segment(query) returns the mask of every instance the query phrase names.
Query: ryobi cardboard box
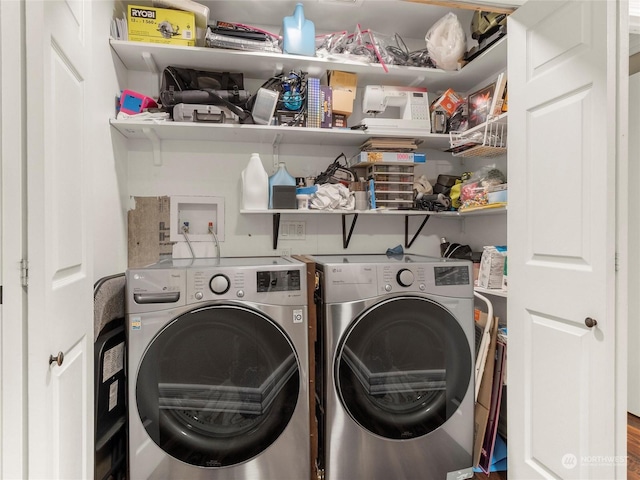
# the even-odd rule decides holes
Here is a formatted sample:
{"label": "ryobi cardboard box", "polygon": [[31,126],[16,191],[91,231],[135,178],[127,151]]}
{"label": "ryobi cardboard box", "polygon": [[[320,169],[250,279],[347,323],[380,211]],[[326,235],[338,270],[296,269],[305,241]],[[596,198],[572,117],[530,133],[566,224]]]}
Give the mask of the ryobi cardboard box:
{"label": "ryobi cardboard box", "polygon": [[154,43],[196,46],[196,32],[195,17],[193,13],[179,10],[157,8],[144,6],[128,5],[128,40]]}

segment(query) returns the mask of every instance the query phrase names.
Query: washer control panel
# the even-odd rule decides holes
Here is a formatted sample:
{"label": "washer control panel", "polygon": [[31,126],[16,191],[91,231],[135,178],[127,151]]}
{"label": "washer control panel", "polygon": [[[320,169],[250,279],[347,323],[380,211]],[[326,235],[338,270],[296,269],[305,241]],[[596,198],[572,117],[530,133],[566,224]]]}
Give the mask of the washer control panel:
{"label": "washer control panel", "polygon": [[306,298],[306,290],[305,275],[301,267],[278,267],[272,268],[263,268],[259,267],[251,268],[191,268],[187,270],[187,302],[192,302],[231,299],[281,305],[296,305]]}

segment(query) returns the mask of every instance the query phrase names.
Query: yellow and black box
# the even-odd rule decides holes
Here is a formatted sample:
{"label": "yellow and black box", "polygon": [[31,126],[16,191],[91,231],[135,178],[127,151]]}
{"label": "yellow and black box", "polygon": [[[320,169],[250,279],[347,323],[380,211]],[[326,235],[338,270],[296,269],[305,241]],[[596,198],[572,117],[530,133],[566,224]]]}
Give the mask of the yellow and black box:
{"label": "yellow and black box", "polygon": [[193,13],[179,10],[157,8],[144,6],[128,5],[128,40],[133,41],[138,41],[154,43],[195,46],[196,42],[196,34],[195,17]]}

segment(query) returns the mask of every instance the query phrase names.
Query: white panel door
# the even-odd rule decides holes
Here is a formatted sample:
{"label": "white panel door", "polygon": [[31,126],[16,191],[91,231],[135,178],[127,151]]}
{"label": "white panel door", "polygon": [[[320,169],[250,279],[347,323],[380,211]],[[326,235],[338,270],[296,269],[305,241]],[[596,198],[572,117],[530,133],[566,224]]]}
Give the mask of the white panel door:
{"label": "white panel door", "polygon": [[618,90],[618,2],[601,0],[585,1],[529,1],[509,18],[508,61],[509,91],[509,215],[508,219],[509,281],[508,323],[509,327],[508,408],[509,478],[612,479],[624,472],[624,445],[616,444],[625,428],[616,416],[615,205],[616,143],[623,127],[616,122],[618,95],[626,101],[626,91]]}
{"label": "white panel door", "polygon": [[[91,1],[30,0],[26,2],[27,112],[27,183],[29,284],[28,289],[28,374],[29,478],[84,479],[93,477],[93,286],[91,266],[91,230],[88,216],[91,178],[91,145],[87,145],[88,129],[85,113],[91,106],[87,84],[91,73],[90,38]],[[57,356],[59,352],[65,356],[61,364],[49,362],[49,355]]]}
{"label": "white panel door", "polygon": [[[637,314],[640,310],[640,295],[636,295],[629,298],[629,312],[633,312],[628,319],[628,412],[640,417],[640,318]],[[629,248],[629,292],[640,292],[640,214],[637,209],[632,207],[629,212],[628,228],[630,243]],[[640,73],[637,73],[629,78],[629,132],[640,132]],[[640,181],[640,166],[637,161],[640,156],[640,136],[636,134],[630,134],[629,141],[629,159],[637,159],[629,163],[629,187],[635,189]]]}
{"label": "white panel door", "polygon": [[0,430],[0,479],[18,479],[26,477],[26,457],[25,440],[27,434],[24,430],[26,415],[26,388],[27,374],[24,365],[27,353],[24,328],[26,301],[26,295],[21,285],[19,264],[26,253],[25,193],[24,158],[26,146],[23,140],[25,129],[24,97],[26,90],[24,71],[25,61],[23,49],[18,47],[19,41],[24,35],[24,19],[21,14],[22,3],[17,1],[0,2],[0,193],[1,199],[0,228],[3,233],[0,242],[2,297],[2,316],[0,327],[0,395],[1,399]]}

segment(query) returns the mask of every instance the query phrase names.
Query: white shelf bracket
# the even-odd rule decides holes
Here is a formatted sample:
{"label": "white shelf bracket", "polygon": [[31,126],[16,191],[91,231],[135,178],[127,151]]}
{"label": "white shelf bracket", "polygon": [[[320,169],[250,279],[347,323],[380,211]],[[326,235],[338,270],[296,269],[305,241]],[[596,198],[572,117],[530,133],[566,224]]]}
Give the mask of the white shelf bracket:
{"label": "white shelf bracket", "polygon": [[142,53],[141,51],[141,56],[149,71],[150,72],[154,74],[158,74],[159,70],[157,65],[153,57],[150,52],[143,51]]}
{"label": "white shelf bracket", "polygon": [[460,222],[460,232],[461,234],[465,234],[466,232],[466,218],[462,217]]}
{"label": "white shelf bracket", "polygon": [[276,134],[272,143],[273,165],[274,171],[277,170],[278,165],[279,161],[279,147],[282,140],[283,136],[281,133],[277,133],[279,134]]}
{"label": "white shelf bracket", "polygon": [[161,141],[156,132],[151,128],[147,127],[143,127],[142,131],[146,137],[147,137],[151,144],[153,152],[153,161],[154,165],[158,166],[162,166],[161,147]]}

